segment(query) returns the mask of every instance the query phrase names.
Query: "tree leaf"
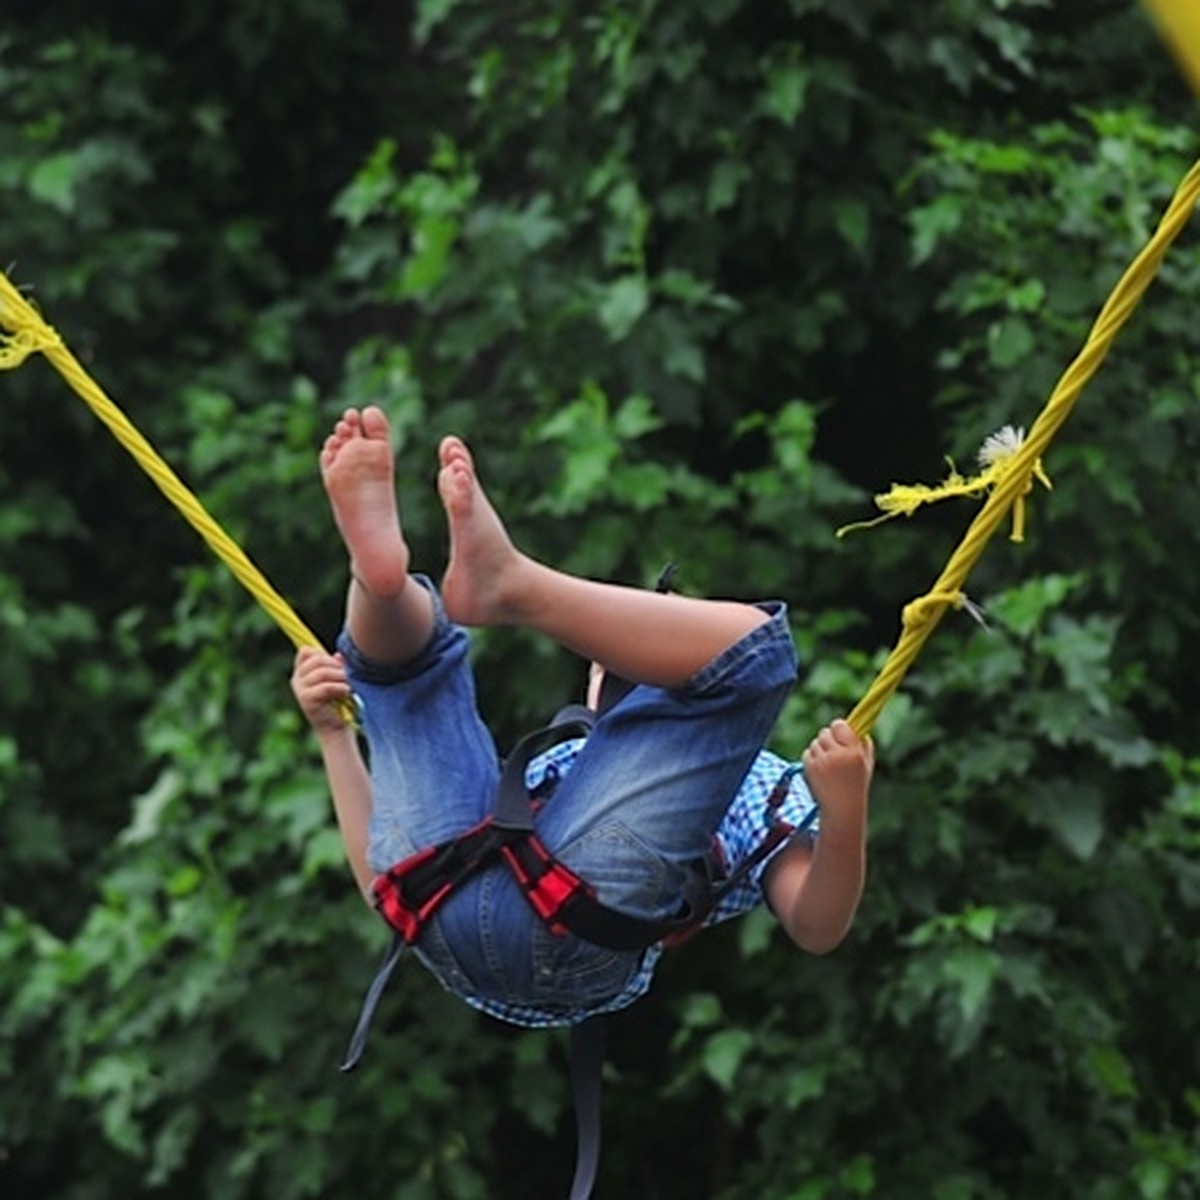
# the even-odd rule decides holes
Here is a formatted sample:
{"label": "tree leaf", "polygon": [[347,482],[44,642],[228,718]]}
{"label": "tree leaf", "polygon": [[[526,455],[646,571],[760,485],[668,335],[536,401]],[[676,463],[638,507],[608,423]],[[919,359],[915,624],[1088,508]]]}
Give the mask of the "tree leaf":
{"label": "tree leaf", "polygon": [[703,1053],[703,1063],[704,1071],[722,1091],[728,1092],[732,1090],[736,1076],[746,1055],[754,1043],[754,1037],[748,1030],[732,1028],[720,1031],[706,1040]]}
{"label": "tree leaf", "polygon": [[649,293],[644,278],[634,275],[625,275],[604,288],[598,310],[598,316],[610,339],[615,342],[625,339],[646,311],[649,304]]}

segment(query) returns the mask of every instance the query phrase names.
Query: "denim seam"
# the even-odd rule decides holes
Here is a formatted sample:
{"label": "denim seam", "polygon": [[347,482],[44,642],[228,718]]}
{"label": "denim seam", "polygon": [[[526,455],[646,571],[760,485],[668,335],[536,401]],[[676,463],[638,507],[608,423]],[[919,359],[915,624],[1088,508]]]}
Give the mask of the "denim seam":
{"label": "denim seam", "polygon": [[762,648],[770,649],[775,646],[791,650],[790,632],[787,627],[787,606],[781,601],[763,601],[754,606],[768,614],[769,620],[757,626],[715,657],[688,680],[679,691],[685,694],[699,694],[709,689],[734,668],[750,658]]}
{"label": "denim seam", "polygon": [[349,663],[352,674],[365,682],[384,686],[416,678],[437,661],[442,643],[457,629],[449,618],[436,585],[426,575],[414,574],[410,580],[427,589],[433,604],[433,625],[429,639],[415,657],[402,664],[388,664],[375,661],[364,654],[344,627],[339,634],[336,644]]}
{"label": "denim seam", "polygon": [[496,874],[491,871],[485,871],[481,877],[479,887],[479,894],[476,899],[478,916],[480,941],[489,971],[500,986],[500,990],[506,997],[510,990],[496,947],[492,917]]}

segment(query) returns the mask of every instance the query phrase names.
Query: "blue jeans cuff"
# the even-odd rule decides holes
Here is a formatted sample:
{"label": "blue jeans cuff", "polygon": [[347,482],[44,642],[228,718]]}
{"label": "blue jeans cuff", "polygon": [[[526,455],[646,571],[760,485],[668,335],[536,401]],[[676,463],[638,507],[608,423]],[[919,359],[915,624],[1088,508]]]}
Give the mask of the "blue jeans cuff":
{"label": "blue jeans cuff", "polygon": [[410,579],[429,591],[433,604],[434,622],[431,635],[425,646],[414,658],[399,664],[378,662],[366,656],[355,643],[345,627],[339,632],[335,647],[345,658],[351,677],[367,683],[385,686],[418,677],[439,661],[445,648],[461,631],[449,619],[438,589],[427,575],[415,574]]}

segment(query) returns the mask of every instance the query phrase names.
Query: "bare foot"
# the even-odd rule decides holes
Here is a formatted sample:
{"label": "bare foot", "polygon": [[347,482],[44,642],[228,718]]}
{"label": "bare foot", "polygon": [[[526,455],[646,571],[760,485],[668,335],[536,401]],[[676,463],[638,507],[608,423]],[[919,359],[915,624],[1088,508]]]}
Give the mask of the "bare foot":
{"label": "bare foot", "polygon": [[361,410],[348,409],[327,439],[319,456],[322,478],[336,522],[349,553],[353,575],[366,590],[380,597],[400,594],[408,580],[409,552],[400,527],[395,489],[393,455],[387,418],[378,407],[369,407]]}
{"label": "bare foot", "polygon": [[529,561],[514,547],[503,524],[478,482],[469,448],[458,437],[446,437],[440,444],[438,488],[449,522],[450,558],[441,588],[447,614],[459,624],[479,626],[509,623],[517,618],[519,579]]}

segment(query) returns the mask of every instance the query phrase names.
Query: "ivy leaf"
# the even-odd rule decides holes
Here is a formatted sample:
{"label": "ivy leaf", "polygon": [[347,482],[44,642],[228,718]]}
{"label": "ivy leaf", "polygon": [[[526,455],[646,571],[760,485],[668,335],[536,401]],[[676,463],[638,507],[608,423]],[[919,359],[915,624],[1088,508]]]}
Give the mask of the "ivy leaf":
{"label": "ivy leaf", "polygon": [[726,159],[717,164],[712,173],[708,186],[707,207],[708,213],[715,214],[734,206],[742,187],[750,177],[750,166],[742,160]]}
{"label": "ivy leaf", "polygon": [[1081,577],[1058,574],[1052,574],[1032,579],[1000,594],[988,602],[988,611],[1016,633],[1027,636],[1040,625],[1045,614],[1058,607],[1080,585]]}
{"label": "ivy leaf", "polygon": [[1063,791],[1056,793],[1042,794],[1041,819],[1065,847],[1081,861],[1088,861],[1093,857],[1105,833],[1104,798],[1096,789],[1085,785],[1071,784],[1064,780],[1060,783]]}
{"label": "ivy leaf", "polygon": [[413,232],[411,242],[412,253],[405,263],[400,282],[400,295],[409,298],[430,294],[446,273],[450,252],[459,233],[459,223],[454,217],[438,214],[429,214],[419,222]]}
{"label": "ivy leaf", "polygon": [[870,232],[870,211],[864,201],[851,198],[843,198],[836,206],[834,212],[834,221],[839,233],[850,246],[861,255],[866,249]]}
{"label": "ivy leaf", "polygon": [[1090,1047],[1087,1055],[1088,1063],[1101,1086],[1113,1097],[1132,1099],[1137,1096],[1137,1090],[1132,1069],[1128,1059],[1116,1046],[1109,1044],[1101,1044]]}
{"label": "ivy leaf", "polygon": [[747,1029],[734,1028],[721,1031],[709,1038],[705,1044],[703,1056],[704,1072],[725,1092],[731,1091],[738,1071],[747,1053],[754,1044],[755,1038]]}
{"label": "ivy leaf", "polygon": [[648,308],[649,295],[645,279],[638,275],[626,275],[609,284],[604,290],[598,310],[599,319],[612,341],[617,342],[626,338]]}
{"label": "ivy leaf", "polygon": [[1032,351],[1036,344],[1036,339],[1028,324],[1023,318],[1016,316],[1009,316],[990,327],[988,334],[988,352],[990,362],[999,369],[1010,369],[1026,358]]}
{"label": "ivy leaf", "polygon": [[323,870],[341,868],[345,863],[345,854],[343,842],[337,830],[333,828],[325,828],[318,832],[305,843],[302,870],[305,879],[311,879]]}
{"label": "ivy leaf", "polygon": [[754,957],[765,952],[771,943],[775,930],[779,927],[775,918],[764,906],[752,911],[740,920],[738,931],[738,943],[741,956],[746,959]]}
{"label": "ivy leaf", "polygon": [[76,203],[76,190],[81,174],[81,162],[79,154],[73,150],[53,155],[42,160],[31,172],[28,182],[29,191],[33,198],[50,205],[65,214],[73,213]]}
{"label": "ivy leaf", "polygon": [[133,819],[121,835],[121,843],[132,846],[149,841],[157,836],[165,812],[169,806],[185,792],[185,782],[180,771],[168,767],[159,776],[151,788],[135,801]]}
{"label": "ivy leaf", "polygon": [[914,209],[909,216],[912,232],[912,265],[918,266],[926,262],[936,250],[941,240],[957,231],[963,222],[964,202],[961,197],[948,193],[939,196],[927,205]]}
{"label": "ivy leaf", "polygon": [[684,997],[681,1007],[680,1017],[681,1023],[685,1028],[699,1029],[711,1027],[723,1019],[723,1008],[718,996],[710,992],[695,992]]}
{"label": "ivy leaf", "polygon": [[823,1067],[812,1067],[804,1066],[787,1070],[784,1085],[785,1104],[790,1109],[795,1109],[808,1102],[821,1098],[826,1093],[828,1073]]}
{"label": "ivy leaf", "polygon": [[792,126],[804,110],[808,88],[812,78],[811,69],[798,62],[790,61],[772,68],[768,75],[764,105],[766,111],[788,126]]}

